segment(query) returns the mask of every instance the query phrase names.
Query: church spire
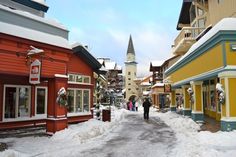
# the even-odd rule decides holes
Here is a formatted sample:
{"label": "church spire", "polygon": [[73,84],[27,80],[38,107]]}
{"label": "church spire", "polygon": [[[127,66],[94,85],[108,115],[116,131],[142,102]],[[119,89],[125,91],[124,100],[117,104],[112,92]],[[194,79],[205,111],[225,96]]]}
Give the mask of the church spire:
{"label": "church spire", "polygon": [[131,35],[130,35],[128,47],[127,52],[127,54],[130,53],[135,55],[135,53],[134,49]]}

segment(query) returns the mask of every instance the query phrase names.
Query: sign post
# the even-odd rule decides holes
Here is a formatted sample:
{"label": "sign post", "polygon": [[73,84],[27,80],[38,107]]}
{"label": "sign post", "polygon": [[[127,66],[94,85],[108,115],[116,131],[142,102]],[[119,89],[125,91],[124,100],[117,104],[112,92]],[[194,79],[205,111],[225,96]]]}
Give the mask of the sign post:
{"label": "sign post", "polygon": [[40,82],[41,65],[41,63],[37,58],[30,66],[30,70],[29,83],[32,84],[39,84]]}

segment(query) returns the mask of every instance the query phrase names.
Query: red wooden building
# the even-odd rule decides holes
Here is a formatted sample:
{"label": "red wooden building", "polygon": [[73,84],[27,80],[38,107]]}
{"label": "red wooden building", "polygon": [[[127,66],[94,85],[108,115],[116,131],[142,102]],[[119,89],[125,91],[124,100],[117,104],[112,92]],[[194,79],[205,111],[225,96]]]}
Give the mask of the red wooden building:
{"label": "red wooden building", "polygon": [[[101,66],[99,62],[91,55],[85,47],[78,45],[71,47],[68,42],[67,37],[68,30],[60,26],[56,25],[44,20],[44,18],[26,14],[0,5],[0,14],[9,15],[11,18],[0,19],[0,103],[0,129],[21,127],[43,125],[47,125],[47,133],[53,133],[67,127],[68,123],[73,122],[78,122],[87,120],[92,117],[90,110],[93,104],[93,99],[94,81],[93,73],[98,71]],[[66,107],[58,104],[56,100],[58,96],[58,91],[63,87],[66,89],[68,97]],[[18,26],[14,21],[19,19],[20,18],[21,22]],[[30,66],[35,61],[40,64],[36,66]],[[40,78],[38,79],[35,74],[40,74]],[[53,33],[47,32],[50,28]],[[31,73],[33,78],[29,78]],[[29,28],[27,24],[30,23]],[[35,29],[33,28],[35,24]]]}

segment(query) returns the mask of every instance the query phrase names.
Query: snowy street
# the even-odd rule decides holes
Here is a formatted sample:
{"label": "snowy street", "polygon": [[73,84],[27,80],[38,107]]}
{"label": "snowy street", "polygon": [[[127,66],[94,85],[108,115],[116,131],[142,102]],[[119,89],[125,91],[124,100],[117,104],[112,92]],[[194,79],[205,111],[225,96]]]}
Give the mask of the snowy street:
{"label": "snowy street", "polygon": [[125,118],[126,120],[119,125],[116,129],[111,131],[112,138],[104,142],[104,144],[98,147],[86,150],[82,152],[83,156],[96,157],[94,156],[101,157],[127,157],[125,156],[134,157],[141,156],[150,157],[154,154],[156,154],[160,157],[168,156],[168,153],[174,145],[176,140],[174,133],[163,121],[156,117],[150,117],[149,121],[143,120],[142,114],[137,114],[133,113],[126,116]]}
{"label": "snowy street", "polygon": [[164,113],[158,112],[153,108],[151,108],[149,121],[143,120],[143,112],[141,107],[138,112],[128,111],[124,109],[117,109],[113,108],[111,122],[103,122],[98,120],[92,119],[86,122],[73,125],[69,125],[67,129],[58,132],[51,137],[39,136],[34,136],[18,138],[17,137],[1,138],[0,141],[8,145],[8,149],[0,153],[0,157],[74,157],[156,157],[154,156],[163,157],[230,157],[235,156],[236,150],[236,131],[226,132],[219,131],[215,133],[207,131],[200,131],[200,125],[194,122],[191,118],[180,115],[173,112],[168,112]]}

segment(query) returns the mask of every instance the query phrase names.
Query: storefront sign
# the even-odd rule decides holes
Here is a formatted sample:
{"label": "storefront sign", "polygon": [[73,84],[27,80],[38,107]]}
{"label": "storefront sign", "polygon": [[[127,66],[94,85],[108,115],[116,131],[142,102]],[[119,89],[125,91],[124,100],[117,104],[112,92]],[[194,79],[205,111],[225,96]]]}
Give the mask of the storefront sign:
{"label": "storefront sign", "polygon": [[29,83],[32,84],[39,84],[40,82],[40,77],[41,67],[41,63],[37,58],[30,66],[30,70]]}
{"label": "storefront sign", "polygon": [[165,84],[164,87],[164,92],[171,92],[171,84]]}

